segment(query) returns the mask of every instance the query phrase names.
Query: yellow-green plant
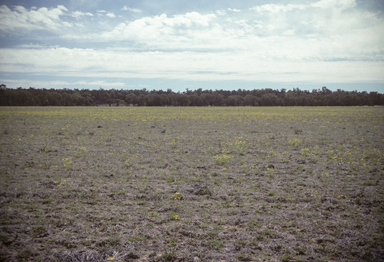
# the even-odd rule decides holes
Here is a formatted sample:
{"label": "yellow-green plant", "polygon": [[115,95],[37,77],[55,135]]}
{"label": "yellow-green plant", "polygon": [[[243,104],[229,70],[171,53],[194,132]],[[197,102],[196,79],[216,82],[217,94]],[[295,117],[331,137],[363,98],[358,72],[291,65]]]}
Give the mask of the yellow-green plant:
{"label": "yellow-green plant", "polygon": [[274,171],[274,167],[268,167],[267,170],[268,176],[273,179],[275,178]]}
{"label": "yellow-green plant", "polygon": [[132,167],[135,163],[135,159],[134,158],[130,158],[128,155],[124,155],[122,158],[122,161],[124,161],[124,165],[128,168]]}
{"label": "yellow-green plant", "polygon": [[289,139],[289,143],[292,147],[297,148],[301,145],[302,141],[302,140],[295,138],[290,140]]}
{"label": "yellow-green plant", "polygon": [[224,155],[218,155],[214,156],[215,159],[217,164],[220,165],[228,166],[229,162],[229,160],[231,157],[232,156],[228,155],[222,154]]}
{"label": "yellow-green plant", "polygon": [[85,157],[87,154],[88,150],[84,147],[80,147],[78,151],[76,153],[76,157]]}
{"label": "yellow-green plant", "polygon": [[69,171],[73,169],[73,161],[69,158],[66,158],[62,159],[64,167],[66,171]]}
{"label": "yellow-green plant", "polygon": [[315,193],[310,195],[311,197],[316,198],[317,198],[317,197],[319,194],[317,190],[316,189]]}
{"label": "yellow-green plant", "polygon": [[302,148],[300,151],[300,153],[304,156],[308,156],[310,154],[310,150],[307,148]]}
{"label": "yellow-green plant", "polygon": [[170,212],[168,217],[170,218],[168,219],[174,220],[178,220],[179,219],[179,215],[178,215],[173,211]]}
{"label": "yellow-green plant", "polygon": [[180,194],[182,193],[177,192],[176,193],[172,195],[172,199],[176,200],[180,200],[184,197]]}

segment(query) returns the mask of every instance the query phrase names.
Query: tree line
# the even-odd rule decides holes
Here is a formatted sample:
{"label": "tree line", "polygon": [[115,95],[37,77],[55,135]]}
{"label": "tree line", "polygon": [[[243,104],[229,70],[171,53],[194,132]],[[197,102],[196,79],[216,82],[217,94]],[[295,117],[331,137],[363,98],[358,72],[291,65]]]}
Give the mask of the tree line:
{"label": "tree line", "polygon": [[201,88],[193,91],[188,89],[183,92],[175,92],[170,89],[164,90],[154,90],[150,91],[146,89],[136,90],[122,90],[111,89],[105,90],[101,88],[97,90],[80,89],[38,89],[31,87],[27,89],[21,88],[11,89],[2,84],[0,87],[0,106],[98,106],[102,105],[113,106],[131,105],[138,106],[343,106],[384,105],[384,94],[373,92],[344,91],[339,89],[336,91],[332,91],[325,87],[309,91],[296,88],[287,91],[286,89],[277,90],[269,89],[260,89],[248,90],[240,89],[231,91],[223,90],[202,90]]}

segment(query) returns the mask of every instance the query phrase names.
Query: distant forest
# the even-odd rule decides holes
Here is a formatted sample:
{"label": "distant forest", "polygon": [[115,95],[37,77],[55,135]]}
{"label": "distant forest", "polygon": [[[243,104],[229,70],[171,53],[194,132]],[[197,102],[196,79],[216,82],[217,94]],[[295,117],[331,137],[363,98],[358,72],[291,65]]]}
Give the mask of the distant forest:
{"label": "distant forest", "polygon": [[384,105],[384,95],[377,92],[370,92],[344,91],[342,90],[332,91],[325,87],[309,91],[305,90],[303,91],[298,88],[291,90],[281,89],[283,90],[263,89],[245,90],[240,89],[232,91],[222,90],[205,90],[199,89],[192,91],[187,89],[185,92],[173,92],[170,88],[165,91],[161,90],[154,90],[150,91],[146,89],[136,90],[118,90],[114,89],[106,90],[100,88],[99,90],[75,89],[38,89],[30,87],[29,89],[20,88],[14,89],[7,88],[3,83],[0,87],[0,106],[113,106],[127,106],[131,105],[138,106],[343,106]]}

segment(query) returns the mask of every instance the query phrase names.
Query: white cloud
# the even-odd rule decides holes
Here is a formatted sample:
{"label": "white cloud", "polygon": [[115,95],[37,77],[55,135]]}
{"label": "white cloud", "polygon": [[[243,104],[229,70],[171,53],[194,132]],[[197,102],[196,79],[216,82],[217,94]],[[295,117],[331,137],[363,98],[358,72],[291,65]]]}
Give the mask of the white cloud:
{"label": "white cloud", "polygon": [[[58,29],[73,26],[72,30],[58,30],[61,39],[82,40],[79,42],[98,45],[100,49],[50,48],[27,46],[20,46],[16,49],[0,49],[0,72],[27,72],[35,74],[41,73],[66,76],[137,78],[176,78],[188,80],[227,80],[290,81],[335,82],[384,81],[384,22],[382,16],[375,13],[359,9],[354,0],[321,0],[304,4],[268,4],[256,6],[246,10],[224,8],[211,13],[203,13],[193,12],[169,16],[165,14],[143,17],[129,22],[115,18],[116,14],[103,10],[96,11],[99,17],[92,27],[70,23],[74,14],[78,17],[87,16],[87,13],[76,12],[70,13],[62,6],[52,9],[43,8],[27,10],[22,7],[9,8],[5,6],[0,7],[0,33],[9,30],[24,32],[24,28],[31,29],[54,28]],[[124,47],[119,49],[102,49],[106,45]],[[125,5],[122,10],[136,12]],[[198,74],[199,71],[209,72],[204,74]],[[68,21],[63,21],[63,13]]]}
{"label": "white cloud", "polygon": [[[148,45],[156,45],[157,47],[170,46],[175,46],[179,45],[180,48],[193,44],[190,40],[194,41],[196,45],[205,41],[206,37],[210,42],[212,35],[208,36],[206,30],[210,30],[209,27],[216,16],[213,14],[202,15],[196,12],[192,12],[181,15],[176,15],[172,17],[168,17],[165,13],[159,16],[149,17],[144,17],[131,22],[121,23],[115,27],[112,31],[107,31],[89,36],[92,38],[98,38],[105,41],[110,41],[129,40]],[[195,34],[199,34],[198,38]]]}
{"label": "white cloud", "polygon": [[216,14],[220,16],[223,16],[227,14],[228,13],[224,10],[220,9],[221,10],[216,10]]}
{"label": "white cloud", "polygon": [[[384,62],[380,61],[361,62],[349,61],[310,61],[290,59],[274,59],[269,57],[265,58],[263,54],[255,52],[236,52],[228,53],[208,52],[204,53],[198,52],[139,52],[85,49],[51,48],[53,49],[3,49],[0,53],[0,69],[4,72],[25,72],[35,74],[46,74],[52,76],[61,76],[107,78],[164,78],[190,80],[235,80],[281,82],[298,82],[302,81],[315,82],[362,82],[366,81],[373,82],[384,82],[384,77],[382,73],[384,67]],[[205,72],[207,74],[199,74],[195,72]]]}
{"label": "white cloud", "polygon": [[86,13],[78,11],[74,11],[76,12],[72,12],[72,17],[76,18],[77,19],[78,19],[83,16],[91,16],[92,18],[93,14],[88,12]]}
{"label": "white cloud", "polygon": [[[384,22],[374,14],[356,10],[352,12],[334,12],[310,5],[279,5],[269,4],[253,8],[249,15],[233,16],[222,18],[213,14],[202,14],[195,12],[169,17],[164,14],[159,16],[145,17],[128,22],[118,24],[111,30],[100,33],[80,36],[80,37],[102,41],[129,41],[140,45],[142,49],[152,50],[161,49],[194,50],[202,49],[227,51],[240,50],[252,50],[272,59],[287,59],[304,60],[314,59],[318,60],[345,59],[349,60],[376,59],[383,56],[384,50],[383,40],[384,36]],[[255,12],[261,12],[261,15],[251,15]]]}
{"label": "white cloud", "polygon": [[40,49],[45,48],[44,46],[37,44],[24,44],[16,46],[16,48],[27,49]]}
{"label": "white cloud", "polygon": [[356,0],[321,0],[317,2],[310,5],[314,7],[318,7],[324,9],[331,9],[335,8],[344,10],[350,8],[355,7],[356,5]]}
{"label": "white cloud", "polygon": [[56,89],[63,88],[78,88],[79,86],[87,88],[90,87],[110,87],[119,88],[128,86],[124,83],[120,82],[92,81],[78,81],[74,82],[62,81],[40,81],[25,79],[20,79],[16,80],[12,79],[2,79],[2,83],[6,84],[7,86],[22,87],[26,88],[30,87],[43,88],[58,88]]}
{"label": "white cloud", "polygon": [[257,12],[269,12],[274,13],[291,11],[296,9],[303,10],[309,6],[303,5],[296,5],[290,4],[286,5],[280,4],[265,4],[267,5],[263,5],[250,8],[250,10],[253,10]]}
{"label": "white cloud", "polygon": [[57,8],[63,11],[68,11],[67,7],[66,9],[65,6],[62,5],[58,5]]}
{"label": "white cloud", "polygon": [[68,11],[64,6],[60,5],[55,8],[49,8],[43,7],[38,9],[34,9],[28,10],[21,6],[15,6],[12,10],[4,5],[0,7],[0,31],[7,32],[18,31],[22,29],[25,30],[48,29],[57,29],[65,25],[60,21],[60,16],[64,15]]}
{"label": "white cloud", "polygon": [[134,12],[139,13],[143,12],[142,11],[142,10],[134,8],[130,8],[126,6],[125,5],[122,9],[121,7],[121,10]]}
{"label": "white cloud", "polygon": [[116,16],[114,13],[110,12],[109,11],[106,15],[106,16],[111,18],[115,18]]}

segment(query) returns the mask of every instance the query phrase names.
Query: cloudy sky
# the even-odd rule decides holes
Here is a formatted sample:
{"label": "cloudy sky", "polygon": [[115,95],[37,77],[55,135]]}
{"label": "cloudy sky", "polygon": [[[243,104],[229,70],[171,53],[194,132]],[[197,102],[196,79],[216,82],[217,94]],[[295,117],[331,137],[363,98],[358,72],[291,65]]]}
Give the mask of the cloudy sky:
{"label": "cloudy sky", "polygon": [[303,90],[318,89],[325,85],[332,90],[384,91],[384,1],[380,0],[172,0],[115,0],[111,1],[91,0],[0,0],[0,82],[10,87],[110,89],[172,89],[176,91],[202,89],[257,89],[261,88],[286,89],[299,88]]}

